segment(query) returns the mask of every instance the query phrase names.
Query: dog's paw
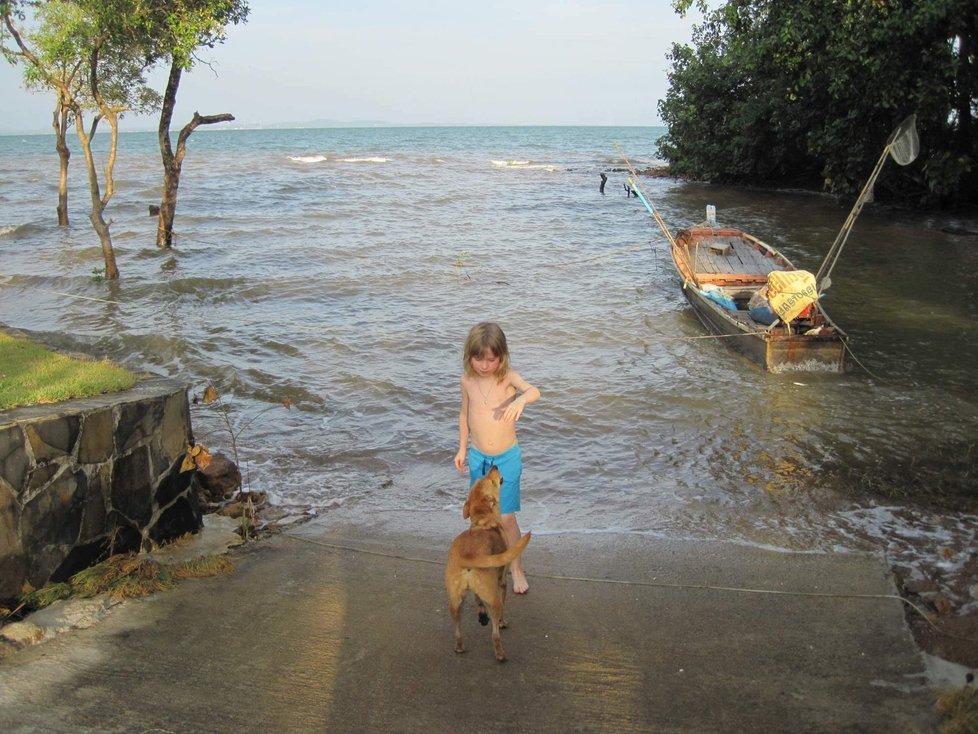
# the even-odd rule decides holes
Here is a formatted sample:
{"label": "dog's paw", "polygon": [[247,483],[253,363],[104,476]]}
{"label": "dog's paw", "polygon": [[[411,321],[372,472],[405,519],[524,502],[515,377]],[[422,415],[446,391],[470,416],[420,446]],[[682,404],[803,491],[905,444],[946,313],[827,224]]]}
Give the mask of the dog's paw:
{"label": "dog's paw", "polygon": [[483,626],[488,625],[490,619],[488,614],[484,611],[480,611],[478,617],[479,623]]}

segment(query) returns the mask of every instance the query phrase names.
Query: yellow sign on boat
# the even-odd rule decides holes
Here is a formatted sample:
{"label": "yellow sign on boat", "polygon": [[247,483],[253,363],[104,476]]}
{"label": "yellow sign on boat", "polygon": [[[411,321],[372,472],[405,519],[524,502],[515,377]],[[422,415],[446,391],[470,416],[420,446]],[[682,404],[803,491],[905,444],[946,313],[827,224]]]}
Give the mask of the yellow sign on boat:
{"label": "yellow sign on boat", "polygon": [[797,317],[806,307],[815,302],[818,298],[816,283],[814,275],[808,271],[799,270],[795,271],[774,271],[768,274],[768,298],[771,309],[782,321],[786,323]]}

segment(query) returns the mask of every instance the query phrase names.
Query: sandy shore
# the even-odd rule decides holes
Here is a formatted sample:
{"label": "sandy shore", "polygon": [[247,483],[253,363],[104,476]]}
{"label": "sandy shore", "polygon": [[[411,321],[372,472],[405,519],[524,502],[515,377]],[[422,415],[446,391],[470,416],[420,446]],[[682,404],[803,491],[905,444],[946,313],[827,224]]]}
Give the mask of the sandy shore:
{"label": "sandy shore", "polygon": [[510,597],[503,639],[509,661],[500,665],[493,657],[488,628],[478,625],[471,602],[462,610],[468,652],[455,655],[442,580],[446,548],[462,524],[455,516],[398,514],[397,527],[387,517],[349,517],[341,510],[233,551],[236,569],[233,575],[181,583],[177,590],[123,603],[98,624],[21,650],[0,663],[0,727],[4,732],[249,731],[437,732],[448,731],[840,732],[930,731],[934,724],[934,696],[924,659],[911,638],[883,559],[873,555],[783,554],[719,543],[672,542],[632,536],[534,536],[525,556],[532,586],[527,597]]}

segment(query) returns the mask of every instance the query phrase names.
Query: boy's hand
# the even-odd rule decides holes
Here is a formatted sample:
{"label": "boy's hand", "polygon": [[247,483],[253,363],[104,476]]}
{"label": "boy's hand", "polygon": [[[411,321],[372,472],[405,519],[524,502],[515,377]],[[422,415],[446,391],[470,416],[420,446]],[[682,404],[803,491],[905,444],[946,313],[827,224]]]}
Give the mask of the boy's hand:
{"label": "boy's hand", "polygon": [[516,422],[521,416],[526,404],[525,400],[522,395],[512,401],[506,409],[502,416],[504,420]]}
{"label": "boy's hand", "polygon": [[465,469],[466,449],[463,448],[458,451],[454,459],[454,463],[456,468],[459,473],[464,473]]}

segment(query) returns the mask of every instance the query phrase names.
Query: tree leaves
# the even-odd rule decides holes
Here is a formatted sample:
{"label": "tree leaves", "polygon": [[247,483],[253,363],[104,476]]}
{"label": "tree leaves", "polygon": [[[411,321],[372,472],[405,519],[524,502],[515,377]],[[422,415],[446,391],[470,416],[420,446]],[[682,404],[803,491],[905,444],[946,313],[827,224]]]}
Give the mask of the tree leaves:
{"label": "tree leaves", "polygon": [[200,444],[196,444],[188,447],[183,460],[181,464],[180,473],[197,469],[204,470],[211,462],[212,458],[206,446]]}
{"label": "tree leaves", "polygon": [[[910,113],[917,113],[923,146],[922,163],[886,173],[877,190],[879,197],[929,204],[978,201],[978,137],[974,117],[978,108],[978,5],[968,0],[926,0],[903,4],[890,0],[856,0],[828,3],[795,3],[788,0],[726,0],[694,28],[692,46],[674,45],[671,54],[670,88],[658,111],[670,130],[659,140],[659,151],[677,174],[708,180],[821,187],[843,197],[854,197],[867,177],[890,130]],[[691,7],[691,0],[673,3],[679,12]]]}

